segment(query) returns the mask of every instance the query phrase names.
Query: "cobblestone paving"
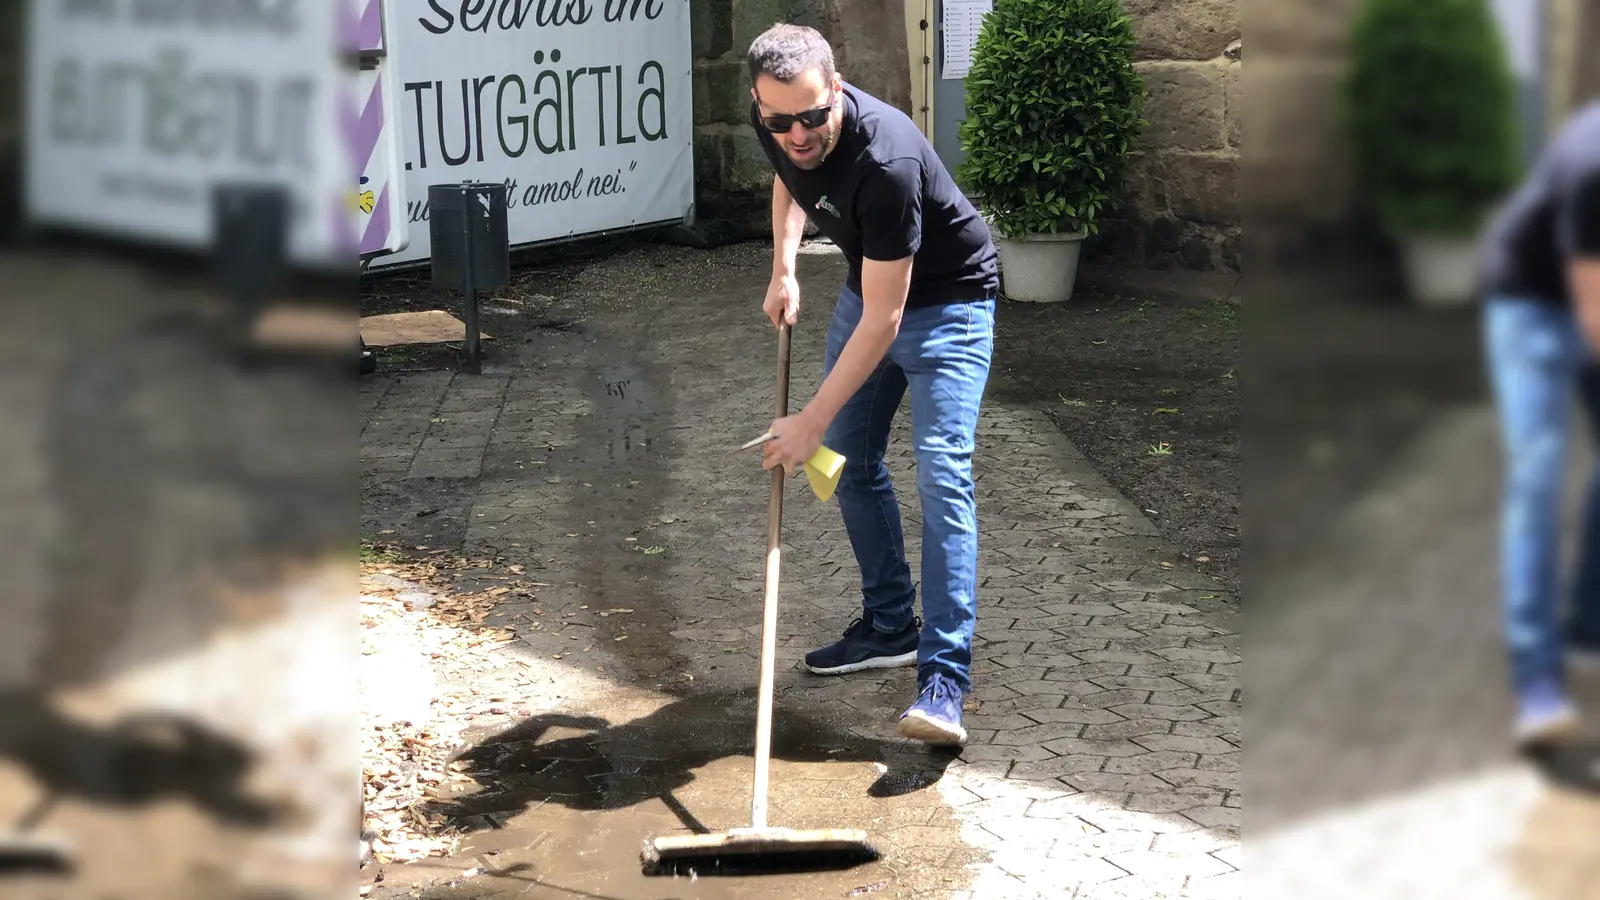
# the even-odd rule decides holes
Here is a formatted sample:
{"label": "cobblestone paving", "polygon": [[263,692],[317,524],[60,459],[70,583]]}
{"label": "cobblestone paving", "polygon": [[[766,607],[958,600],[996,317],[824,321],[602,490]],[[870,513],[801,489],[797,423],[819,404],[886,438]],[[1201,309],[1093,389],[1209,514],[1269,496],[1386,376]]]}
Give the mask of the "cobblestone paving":
{"label": "cobblestone paving", "polygon": [[[521,559],[543,586],[538,597],[505,603],[504,620],[525,634],[526,652],[546,657],[566,646],[566,663],[616,683],[619,697],[647,688],[680,699],[750,690],[758,653],[766,481],[753,456],[729,457],[727,451],[763,430],[771,416],[775,339],[757,310],[765,277],[760,256],[734,254],[712,289],[690,284],[584,320],[579,328],[535,330],[520,342],[496,344],[494,365],[481,376],[437,372],[368,376],[363,386],[364,533],[390,532],[396,542]],[[920,793],[950,812],[882,815],[888,801],[849,789],[786,786],[775,769],[775,807],[796,819],[871,823],[893,859],[971,868],[947,897],[1234,897],[1240,895],[1240,649],[1234,601],[1198,574],[1149,562],[1160,540],[1150,521],[1106,484],[1041,414],[989,401],[982,417],[977,461],[981,527],[980,608],[967,748],[924,771]],[[819,504],[800,483],[786,495],[778,717],[814,715],[843,725],[842,739],[870,742],[882,772],[898,758],[929,754],[896,738],[892,723],[915,693],[910,669],[823,680],[800,669],[801,654],[838,634],[860,610],[854,563],[834,504]],[[843,269],[835,257],[805,259],[806,306],[795,339],[793,399],[807,398],[821,375],[821,327]],[[920,519],[903,409],[891,460],[912,547],[918,544]],[[565,711],[617,717],[601,691],[588,691]],[[587,288],[604,289],[602,263]],[[912,897],[910,881],[890,887]]]}

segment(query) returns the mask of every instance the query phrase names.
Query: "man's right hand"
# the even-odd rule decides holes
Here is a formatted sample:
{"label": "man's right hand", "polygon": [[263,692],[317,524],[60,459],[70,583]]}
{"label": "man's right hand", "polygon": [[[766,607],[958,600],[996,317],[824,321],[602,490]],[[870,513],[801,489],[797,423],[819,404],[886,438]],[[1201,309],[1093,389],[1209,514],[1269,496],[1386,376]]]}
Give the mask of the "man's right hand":
{"label": "man's right hand", "polygon": [[1572,263],[1569,270],[1569,282],[1572,295],[1573,310],[1580,330],[1592,353],[1600,358],[1600,257],[1591,259],[1581,258]]}
{"label": "man's right hand", "polygon": [[785,322],[792,327],[796,324],[800,302],[800,291],[798,282],[793,274],[775,273],[769,285],[764,304],[764,311],[776,327]]}

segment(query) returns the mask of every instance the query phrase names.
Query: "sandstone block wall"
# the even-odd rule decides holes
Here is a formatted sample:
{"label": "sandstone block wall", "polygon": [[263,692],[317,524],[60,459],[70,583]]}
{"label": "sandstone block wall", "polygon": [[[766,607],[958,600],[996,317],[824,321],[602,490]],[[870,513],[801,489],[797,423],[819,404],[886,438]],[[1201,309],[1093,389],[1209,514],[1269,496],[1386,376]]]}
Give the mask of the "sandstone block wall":
{"label": "sandstone block wall", "polygon": [[1547,18],[1551,38],[1548,50],[1554,72],[1551,80],[1547,113],[1552,129],[1556,128],[1573,108],[1600,97],[1600,53],[1593,48],[1600,47],[1600,7],[1591,0],[1550,0],[1547,4]]}
{"label": "sandstone block wall", "polygon": [[1238,189],[1242,139],[1242,57],[1240,0],[1123,0],[1139,38],[1137,69],[1145,80],[1148,96],[1146,116],[1150,123],[1134,157],[1124,189],[1124,206],[1087,248],[1091,260],[1156,269],[1239,270],[1241,263],[1241,215]]}
{"label": "sandstone block wall", "polygon": [[1251,72],[1246,88],[1250,137],[1242,175],[1250,224],[1251,255],[1310,262],[1320,258],[1354,255],[1364,257],[1378,249],[1374,236],[1354,223],[1359,219],[1358,201],[1339,120],[1339,94],[1346,69],[1347,35],[1361,0],[1243,0],[1245,15],[1251,26]]}

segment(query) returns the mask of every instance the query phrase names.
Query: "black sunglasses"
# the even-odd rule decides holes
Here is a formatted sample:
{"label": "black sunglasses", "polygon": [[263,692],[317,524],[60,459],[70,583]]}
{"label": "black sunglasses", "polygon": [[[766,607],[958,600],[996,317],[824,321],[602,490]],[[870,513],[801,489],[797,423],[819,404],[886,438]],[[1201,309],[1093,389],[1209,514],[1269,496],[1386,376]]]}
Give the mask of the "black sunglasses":
{"label": "black sunglasses", "polygon": [[[797,121],[809,130],[817,130],[826,123],[833,107],[836,95],[831,89],[827,104],[795,114],[777,114],[760,116],[761,123],[770,132],[779,134],[788,132]],[[759,98],[754,104],[759,115]]]}

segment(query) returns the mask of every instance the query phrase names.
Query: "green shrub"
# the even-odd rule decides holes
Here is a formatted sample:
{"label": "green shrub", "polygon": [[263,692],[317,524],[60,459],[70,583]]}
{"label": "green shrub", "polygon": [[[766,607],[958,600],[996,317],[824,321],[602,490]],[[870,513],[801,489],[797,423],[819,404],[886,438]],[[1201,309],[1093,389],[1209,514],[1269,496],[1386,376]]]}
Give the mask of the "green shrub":
{"label": "green shrub", "polygon": [[1521,162],[1516,87],[1500,32],[1487,0],[1367,0],[1352,25],[1350,66],[1342,102],[1356,177],[1381,226],[1392,236],[1417,232],[1464,236],[1475,233],[1489,211],[1517,181]]}
{"label": "green shrub", "polygon": [[982,27],[966,82],[966,116],[959,133],[965,156],[957,175],[965,188],[981,195],[981,204],[1001,236],[1016,237],[1039,233],[1097,233],[1102,214],[1112,208],[1124,177],[1129,153],[1143,128],[1144,82],[1132,66],[1137,38],[1119,0],[997,0]]}

